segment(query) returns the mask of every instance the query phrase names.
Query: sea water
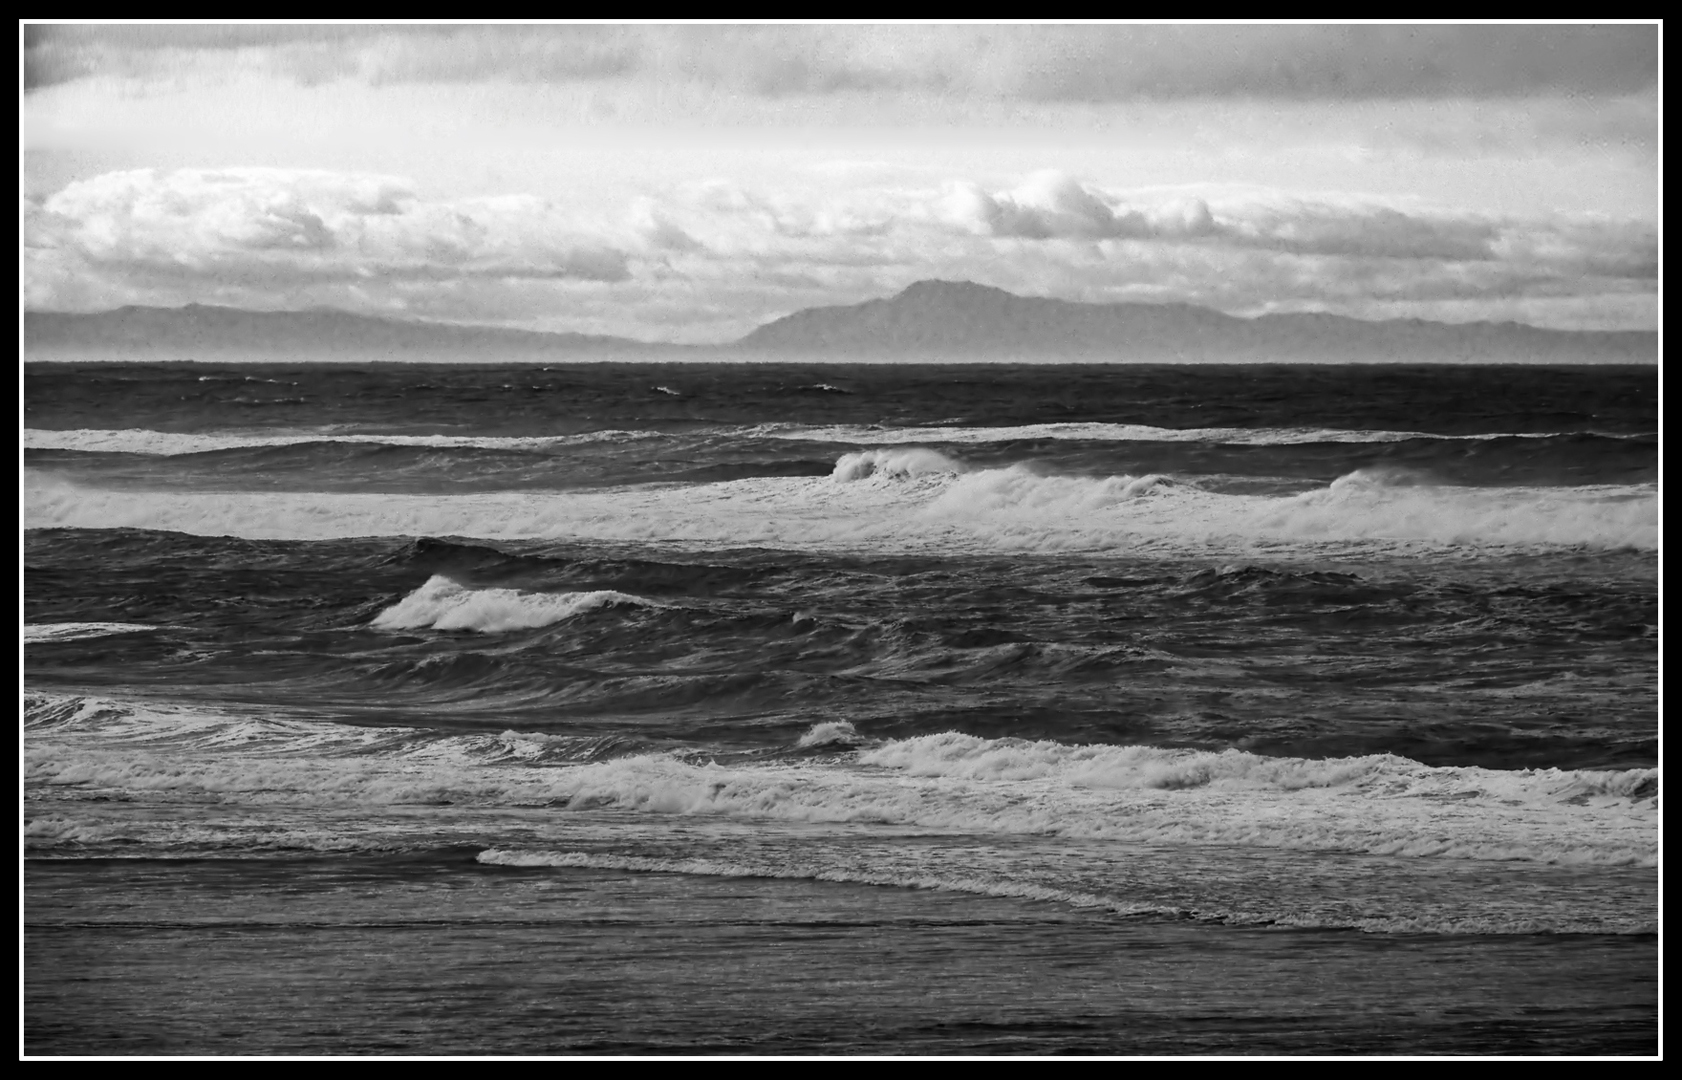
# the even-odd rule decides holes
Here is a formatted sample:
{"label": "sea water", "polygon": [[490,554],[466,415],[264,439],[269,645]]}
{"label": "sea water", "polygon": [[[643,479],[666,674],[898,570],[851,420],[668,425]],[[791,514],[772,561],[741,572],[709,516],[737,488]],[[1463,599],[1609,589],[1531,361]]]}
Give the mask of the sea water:
{"label": "sea water", "polygon": [[40,1054],[1432,1054],[1653,1054],[1658,1042],[1658,412],[1655,368],[751,364],[353,365],[28,364],[24,406],[24,1050]]}

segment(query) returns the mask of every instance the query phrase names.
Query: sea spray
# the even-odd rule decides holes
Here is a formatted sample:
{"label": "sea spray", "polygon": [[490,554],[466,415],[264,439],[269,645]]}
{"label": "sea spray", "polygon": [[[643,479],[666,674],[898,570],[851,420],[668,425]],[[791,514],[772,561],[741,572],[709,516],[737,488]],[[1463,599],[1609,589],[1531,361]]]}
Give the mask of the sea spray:
{"label": "sea spray", "polygon": [[447,578],[437,574],[397,604],[377,614],[371,625],[381,629],[471,630],[487,634],[548,626],[581,614],[611,606],[653,606],[653,601],[612,590],[554,594],[524,592],[500,588],[470,589]]}

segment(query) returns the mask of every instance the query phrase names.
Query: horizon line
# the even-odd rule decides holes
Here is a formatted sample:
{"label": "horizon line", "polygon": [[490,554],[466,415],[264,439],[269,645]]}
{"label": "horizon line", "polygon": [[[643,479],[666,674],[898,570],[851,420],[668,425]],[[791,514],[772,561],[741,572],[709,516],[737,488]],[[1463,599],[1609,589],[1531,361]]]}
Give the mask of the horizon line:
{"label": "horizon line", "polygon": [[1058,297],[1019,294],[999,287],[964,279],[922,278],[891,294],[847,303],[809,305],[772,317],[735,338],[716,342],[691,342],[634,338],[623,335],[572,330],[542,329],[519,325],[455,321],[381,313],[371,313],[324,305],[296,308],[248,308],[194,301],[181,305],[128,304],[90,311],[32,308],[25,304],[22,309],[23,316],[40,315],[95,317],[129,310],[179,312],[197,308],[253,315],[335,314],[401,325],[433,326],[557,337],[595,338],[648,348],[681,349],[719,349],[740,346],[757,331],[805,312],[854,308],[873,303],[890,303],[918,287],[932,284],[981,289],[1001,293],[1016,299],[1091,308],[1138,307],[1190,309],[1244,322],[1286,317],[1325,317],[1374,326],[1399,324],[1450,327],[1515,327],[1553,334],[1660,334],[1660,328],[1559,328],[1512,320],[1472,319],[1454,322],[1410,316],[1379,318],[1366,318],[1324,310],[1282,311],[1238,314],[1187,301],[1116,300],[1102,301],[1069,300]]}

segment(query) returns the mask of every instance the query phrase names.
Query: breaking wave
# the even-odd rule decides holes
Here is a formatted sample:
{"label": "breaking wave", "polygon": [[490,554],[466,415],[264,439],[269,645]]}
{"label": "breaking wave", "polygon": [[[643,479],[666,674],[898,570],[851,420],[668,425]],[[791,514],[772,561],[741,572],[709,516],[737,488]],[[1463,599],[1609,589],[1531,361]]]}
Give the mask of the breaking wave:
{"label": "breaking wave", "polygon": [[1231,751],[1231,757],[1147,748],[1061,748],[1087,761],[1006,761],[1023,750],[1007,746],[983,752],[996,760],[940,764],[935,746],[971,737],[945,734],[863,751],[857,767],[725,767],[644,756],[602,762],[558,775],[556,792],[575,808],[610,807],[680,814],[717,814],[786,820],[911,825],[985,834],[1034,834],[1155,844],[1227,845],[1462,859],[1608,865],[1656,866],[1656,772],[1632,769],[1614,779],[1550,770],[1435,769],[1396,757],[1333,760],[1263,759]]}
{"label": "breaking wave", "polygon": [[[1029,834],[1165,845],[1226,846],[1585,865],[1656,866],[1658,770],[1499,770],[1474,767],[1432,767],[1392,755],[1311,759],[1117,745],[1072,745],[947,733],[882,743],[836,757],[726,764],[640,750],[623,740],[526,733],[438,735],[405,728],[357,727],[268,715],[255,708],[239,714],[30,694],[25,706],[25,782],[64,790],[166,792],[236,803],[323,806],[453,803],[486,806],[550,806],[815,822],[866,822],[994,835]],[[859,740],[843,721],[814,728],[800,743],[845,751]]]}
{"label": "breaking wave", "polygon": [[850,721],[831,721],[813,725],[796,743],[796,749],[813,749],[821,747],[846,748],[855,746],[864,741]]}
{"label": "breaking wave", "polygon": [[25,470],[25,527],[138,528],[260,539],[325,539],[375,535],[664,541],[709,546],[942,550],[1251,552],[1257,543],[1421,543],[1439,545],[1535,545],[1657,549],[1657,487],[1653,484],[1559,488],[1441,486],[1382,471],[1356,471],[1316,490],[1294,495],[1246,495],[1211,492],[1161,476],[1044,476],[1024,466],[953,473],[954,463],[932,451],[892,451],[883,456],[845,455],[830,478],[764,477],[695,485],[641,485],[592,491],[503,492],[462,495],[122,492],[78,485],[39,470]]}
{"label": "breaking wave", "polygon": [[[1653,433],[1571,432],[1497,432],[1455,435],[1408,431],[1313,428],[1172,428],[1120,423],[1051,423],[1005,426],[932,426],[898,427],[852,424],[819,426],[775,423],[743,426],[721,425],[705,429],[715,437],[901,447],[919,443],[980,445],[1024,441],[1191,443],[1233,446],[1293,446],[1330,443],[1377,444],[1415,441],[1482,442],[1512,439],[1567,440],[1591,435],[1620,441],[1651,438]],[[280,430],[262,434],[219,432],[178,433],[144,429],[27,429],[23,433],[23,447],[31,449],[174,456],[237,449],[343,443],[444,449],[545,450],[595,443],[633,442],[670,437],[674,433],[651,429],[624,430],[612,429],[553,435],[519,436],[407,435],[336,429]],[[847,393],[834,387],[819,386],[832,392]]]}
{"label": "breaking wave", "polygon": [[852,481],[872,476],[903,477],[961,473],[967,471],[962,464],[934,450],[914,447],[888,450],[873,450],[846,454],[839,458],[832,474],[833,480]]}
{"label": "breaking wave", "polygon": [[[53,783],[133,784],[144,789],[171,788],[260,792],[285,790],[276,762],[295,758],[299,778],[340,772],[340,782],[325,783],[315,795],[354,794],[356,785],[342,782],[346,768],[371,778],[392,772],[375,801],[415,801],[399,781],[419,761],[444,769],[516,763],[578,762],[622,752],[635,744],[616,736],[550,734],[507,730],[497,733],[443,734],[431,729],[330,723],[259,708],[213,710],[169,703],[144,703],[31,692],[24,697],[23,722],[29,748],[27,774],[32,778],[50,777]],[[305,779],[294,794],[310,799],[312,783]]]}
{"label": "breaking wave", "polygon": [[371,625],[383,629],[473,630],[487,634],[547,626],[586,612],[617,605],[651,606],[654,602],[612,590],[554,594],[525,592],[501,588],[471,589],[437,574],[397,604],[377,614]]}

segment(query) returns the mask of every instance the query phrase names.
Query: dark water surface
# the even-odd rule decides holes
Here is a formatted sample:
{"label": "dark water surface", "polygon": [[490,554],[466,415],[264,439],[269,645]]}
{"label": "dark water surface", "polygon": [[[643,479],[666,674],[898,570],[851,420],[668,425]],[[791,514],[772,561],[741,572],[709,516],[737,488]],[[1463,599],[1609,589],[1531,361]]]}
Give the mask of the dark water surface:
{"label": "dark water surface", "polygon": [[31,1052],[283,1054],[393,1053],[524,1054],[1490,1054],[1652,1053],[1655,978],[1650,937],[1390,936],[1138,922],[976,896],[815,882],[578,870],[565,875],[476,865],[435,852],[431,858],[289,858],[261,862],[55,861],[31,867],[26,972]]}
{"label": "dark water surface", "polygon": [[398,366],[29,364],[25,369],[25,1049],[32,1053],[552,1053],[1647,1054],[1657,1047],[1657,393],[1655,369],[756,365]]}

